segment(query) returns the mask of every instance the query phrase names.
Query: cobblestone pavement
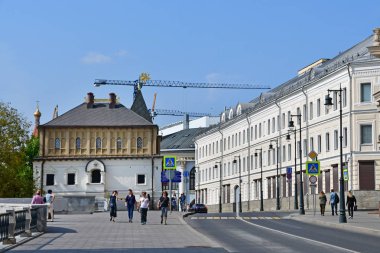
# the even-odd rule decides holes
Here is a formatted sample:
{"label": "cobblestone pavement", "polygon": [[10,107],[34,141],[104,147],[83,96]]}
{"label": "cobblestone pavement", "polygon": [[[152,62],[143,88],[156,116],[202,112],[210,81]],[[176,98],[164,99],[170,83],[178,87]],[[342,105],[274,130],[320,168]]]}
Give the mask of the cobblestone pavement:
{"label": "cobblestone pavement", "polygon": [[9,251],[18,253],[45,252],[55,252],[53,253],[65,252],[69,253],[74,252],[151,252],[159,253],[164,252],[177,252],[175,253],[195,252],[199,253],[206,252],[225,252],[227,251],[194,230],[183,221],[180,213],[174,212],[168,216],[168,225],[161,225],[159,211],[148,211],[148,221],[146,225],[141,225],[139,221],[140,217],[139,213],[135,212],[134,223],[128,223],[127,212],[118,212],[118,216],[115,222],[109,222],[109,213],[97,213],[90,215],[57,215],[54,223],[48,222],[48,232]]}

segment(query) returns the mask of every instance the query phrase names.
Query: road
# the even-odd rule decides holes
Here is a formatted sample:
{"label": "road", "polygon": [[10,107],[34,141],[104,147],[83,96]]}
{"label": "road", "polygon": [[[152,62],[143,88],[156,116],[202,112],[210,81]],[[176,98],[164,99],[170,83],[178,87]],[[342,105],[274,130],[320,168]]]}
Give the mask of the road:
{"label": "road", "polygon": [[379,243],[380,237],[373,236],[305,223],[289,219],[287,213],[274,213],[267,212],[263,213],[256,213],[244,214],[245,219],[236,219],[233,214],[198,214],[190,216],[185,219],[188,224],[196,230],[218,243],[224,248],[230,252],[305,252],[309,253],[320,252],[326,253],[333,252],[379,252],[380,244]]}

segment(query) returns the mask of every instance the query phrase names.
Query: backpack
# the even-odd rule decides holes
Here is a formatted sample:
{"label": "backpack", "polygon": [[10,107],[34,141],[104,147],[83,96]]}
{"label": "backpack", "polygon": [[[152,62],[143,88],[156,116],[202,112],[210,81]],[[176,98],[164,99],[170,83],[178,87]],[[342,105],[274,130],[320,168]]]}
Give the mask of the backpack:
{"label": "backpack", "polygon": [[335,193],[335,203],[338,204],[339,202],[339,197],[337,193]]}

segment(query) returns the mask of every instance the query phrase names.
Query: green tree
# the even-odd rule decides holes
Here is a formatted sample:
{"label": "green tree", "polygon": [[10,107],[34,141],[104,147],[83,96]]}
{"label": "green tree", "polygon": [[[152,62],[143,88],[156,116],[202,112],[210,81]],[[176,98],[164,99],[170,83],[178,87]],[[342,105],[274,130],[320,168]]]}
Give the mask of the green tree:
{"label": "green tree", "polygon": [[15,109],[8,104],[0,102],[0,187],[0,197],[28,197],[32,196],[34,188],[33,177],[33,171],[32,162],[38,153],[38,139],[29,136],[29,132],[31,124]]}

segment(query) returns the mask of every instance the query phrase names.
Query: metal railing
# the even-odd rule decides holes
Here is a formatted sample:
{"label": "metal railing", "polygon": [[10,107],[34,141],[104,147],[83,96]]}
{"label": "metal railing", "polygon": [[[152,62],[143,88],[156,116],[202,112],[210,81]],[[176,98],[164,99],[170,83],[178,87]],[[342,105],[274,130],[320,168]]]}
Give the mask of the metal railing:
{"label": "metal railing", "polygon": [[3,240],[8,238],[9,219],[9,214],[7,213],[3,213],[5,214],[0,214],[0,241],[4,241]]}
{"label": "metal railing", "polygon": [[14,235],[18,235],[24,232],[25,232],[26,220],[26,210],[15,211],[15,218],[16,222],[15,227],[15,231]]}

